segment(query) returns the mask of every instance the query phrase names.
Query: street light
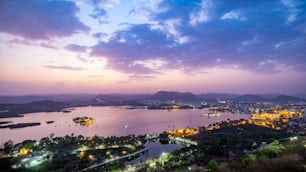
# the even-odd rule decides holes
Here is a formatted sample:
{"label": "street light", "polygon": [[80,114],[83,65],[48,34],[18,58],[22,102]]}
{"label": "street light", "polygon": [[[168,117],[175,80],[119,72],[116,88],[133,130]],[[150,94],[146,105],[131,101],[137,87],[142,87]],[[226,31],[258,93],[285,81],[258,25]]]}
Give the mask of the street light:
{"label": "street light", "polygon": [[295,137],[290,137],[290,141],[294,141],[298,139],[297,136],[293,136]]}

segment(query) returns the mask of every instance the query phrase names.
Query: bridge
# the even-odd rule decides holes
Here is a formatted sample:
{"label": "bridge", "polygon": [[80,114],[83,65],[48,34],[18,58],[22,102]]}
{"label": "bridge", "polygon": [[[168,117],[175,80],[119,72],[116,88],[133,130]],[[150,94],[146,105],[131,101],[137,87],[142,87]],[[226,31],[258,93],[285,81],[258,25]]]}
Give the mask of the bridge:
{"label": "bridge", "polygon": [[187,144],[193,145],[197,145],[197,143],[198,142],[187,139],[179,137],[171,136],[169,136],[169,140],[172,141],[174,141]]}
{"label": "bridge", "polygon": [[85,171],[89,170],[95,168],[96,168],[100,166],[102,166],[109,163],[119,160],[134,156],[143,152],[147,151],[147,148],[143,148],[145,149],[142,149],[136,152],[122,156],[115,157],[111,159],[106,160],[100,163],[92,165],[82,170]]}

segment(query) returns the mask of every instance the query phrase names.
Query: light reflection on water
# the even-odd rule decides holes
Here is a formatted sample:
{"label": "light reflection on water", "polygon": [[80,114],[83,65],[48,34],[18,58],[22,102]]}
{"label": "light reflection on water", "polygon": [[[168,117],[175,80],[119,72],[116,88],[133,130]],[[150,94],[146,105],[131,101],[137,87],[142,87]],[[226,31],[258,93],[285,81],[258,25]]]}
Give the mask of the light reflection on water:
{"label": "light reflection on water", "polygon": [[[0,121],[13,121],[13,124],[19,123],[36,122],[41,122],[41,126],[37,126],[15,129],[0,129],[0,144],[5,142],[8,140],[12,140],[16,143],[28,139],[38,139],[49,136],[53,133],[58,136],[72,135],[70,134],[89,136],[95,135],[104,136],[114,136],[112,135],[120,136],[132,134],[138,135],[148,133],[159,133],[173,129],[190,127],[207,126],[214,123],[228,119],[234,119],[249,118],[249,115],[242,114],[240,115],[236,115],[228,113],[221,113],[221,116],[208,118],[203,116],[209,109],[194,109],[172,110],[171,111],[165,110],[130,109],[124,106],[118,107],[97,107],[89,106],[87,107],[78,107],[70,113],[54,112],[49,112],[31,113],[19,118],[6,118],[0,119]],[[86,116],[95,118],[95,123],[87,127],[74,123],[72,119],[81,116]],[[51,124],[47,124],[46,121],[56,121]],[[125,124],[129,126],[127,130]]]}

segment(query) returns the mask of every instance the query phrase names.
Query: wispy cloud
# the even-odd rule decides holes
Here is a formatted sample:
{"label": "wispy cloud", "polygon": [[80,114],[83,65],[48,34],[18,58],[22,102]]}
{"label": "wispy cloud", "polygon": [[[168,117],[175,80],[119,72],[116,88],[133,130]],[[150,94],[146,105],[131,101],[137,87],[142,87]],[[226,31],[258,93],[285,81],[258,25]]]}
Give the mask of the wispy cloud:
{"label": "wispy cloud", "polygon": [[105,76],[101,75],[88,75],[89,78],[103,78]]}
{"label": "wispy cloud", "polygon": [[72,51],[81,52],[86,52],[86,51],[88,47],[86,46],[79,45],[75,44],[70,44],[65,47],[65,48]]}
{"label": "wispy cloud", "polygon": [[237,11],[234,10],[230,11],[224,14],[219,18],[222,20],[231,19],[235,19],[243,21],[244,20],[246,20],[246,18],[242,15],[240,11]]}
{"label": "wispy cloud", "polygon": [[79,67],[68,66],[64,65],[63,66],[49,65],[45,65],[44,67],[46,68],[53,69],[68,70],[79,71],[83,70],[83,68]]}
{"label": "wispy cloud", "polygon": [[28,45],[32,45],[34,44],[29,41],[25,40],[18,39],[16,38],[14,39],[9,41],[8,43],[13,44],[19,44]]}
{"label": "wispy cloud", "polygon": [[40,46],[45,48],[56,49],[58,48],[54,46],[53,45],[44,43],[40,43]]}
{"label": "wispy cloud", "polygon": [[293,22],[297,19],[297,16],[300,11],[302,11],[297,8],[300,4],[300,1],[296,0],[281,0],[280,2],[289,9],[287,9],[288,13],[286,23],[289,24]]}
{"label": "wispy cloud", "polygon": [[127,76],[132,80],[142,80],[142,81],[146,80],[150,80],[156,77],[152,76],[153,75],[144,75],[134,74],[132,75]]}

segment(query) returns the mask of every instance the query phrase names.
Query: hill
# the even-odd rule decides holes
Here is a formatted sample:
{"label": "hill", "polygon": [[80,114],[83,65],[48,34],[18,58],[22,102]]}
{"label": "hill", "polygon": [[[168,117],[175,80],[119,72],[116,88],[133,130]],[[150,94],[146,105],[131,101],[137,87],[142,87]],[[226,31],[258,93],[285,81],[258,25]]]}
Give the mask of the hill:
{"label": "hill", "polygon": [[267,99],[262,97],[262,96],[257,95],[245,94],[247,95],[242,95],[238,97],[234,98],[234,100],[239,101],[255,102],[261,102],[270,101]]}
{"label": "hill", "polygon": [[49,100],[44,100],[46,101],[38,101],[29,103],[21,104],[0,104],[1,113],[0,114],[0,118],[12,117],[16,117],[21,116],[20,114],[30,113],[37,112],[48,112],[59,111],[68,106],[68,104],[61,102],[57,102]]}
{"label": "hill", "polygon": [[288,103],[299,102],[303,101],[305,102],[306,100],[292,96],[285,95],[282,95],[278,96],[272,99],[271,100],[276,103],[281,103],[283,104]]}
{"label": "hill", "polygon": [[200,94],[199,96],[204,99],[206,100],[219,99],[233,99],[238,97],[240,95],[235,94],[221,93],[206,93],[204,94]]}
{"label": "hill", "polygon": [[173,101],[173,100],[177,102],[197,102],[202,100],[201,98],[189,92],[184,92],[184,93],[172,91],[159,91],[149,98],[151,100],[157,100],[165,102],[166,101]]}
{"label": "hill", "polygon": [[103,94],[105,95],[100,95],[96,96],[94,100],[96,105],[139,105],[141,104],[151,96],[147,94]]}

